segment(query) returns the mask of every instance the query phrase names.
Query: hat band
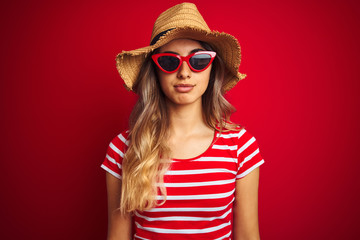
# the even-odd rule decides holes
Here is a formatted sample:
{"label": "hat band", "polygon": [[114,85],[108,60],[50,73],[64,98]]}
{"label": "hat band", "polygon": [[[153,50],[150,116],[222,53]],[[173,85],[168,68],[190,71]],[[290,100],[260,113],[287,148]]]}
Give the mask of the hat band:
{"label": "hat band", "polygon": [[154,45],[160,38],[161,37],[167,33],[169,31],[174,29],[176,28],[171,28],[166,30],[162,32],[161,32],[154,37],[151,42],[150,45]]}

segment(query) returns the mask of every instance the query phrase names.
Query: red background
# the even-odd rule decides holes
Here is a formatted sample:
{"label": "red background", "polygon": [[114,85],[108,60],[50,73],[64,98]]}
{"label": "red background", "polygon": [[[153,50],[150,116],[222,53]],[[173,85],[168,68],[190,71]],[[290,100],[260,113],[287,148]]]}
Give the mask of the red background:
{"label": "red background", "polygon": [[[134,49],[148,45],[154,21],[161,12],[179,1],[22,1],[1,2],[0,12],[1,36],[0,40],[1,54],[1,158],[0,239],[105,239],[107,229],[105,175],[100,167],[109,141],[127,126],[127,119],[136,98],[134,94],[126,91],[115,67],[115,57],[118,52]],[[359,181],[357,177],[360,159],[358,155],[359,141],[359,80],[360,7],[356,0],[314,1],[307,0],[297,1],[194,1],[211,29],[229,32],[238,38],[242,48],[242,60],[240,71],[249,75],[229,93],[228,98],[238,110],[231,119],[243,125],[257,138],[265,163],[261,168],[260,203],[260,227],[262,239],[353,239],[360,234],[358,225],[359,207]]]}

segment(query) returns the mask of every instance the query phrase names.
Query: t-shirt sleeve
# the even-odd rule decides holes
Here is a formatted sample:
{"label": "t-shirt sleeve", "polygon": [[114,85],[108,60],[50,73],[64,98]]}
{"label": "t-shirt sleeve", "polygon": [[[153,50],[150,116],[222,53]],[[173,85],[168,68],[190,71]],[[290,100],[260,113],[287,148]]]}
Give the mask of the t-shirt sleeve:
{"label": "t-shirt sleeve", "polygon": [[122,173],[122,163],[124,156],[124,154],[128,146],[127,133],[128,132],[122,132],[113,139],[109,144],[105,158],[101,166],[104,170],[111,174],[115,177],[119,179],[121,179]]}
{"label": "t-shirt sleeve", "polygon": [[239,134],[237,154],[238,165],[238,169],[236,177],[236,179],[240,179],[244,177],[252,171],[264,163],[264,160],[261,155],[260,152],[257,142],[254,136],[252,135],[244,129],[242,129]]}

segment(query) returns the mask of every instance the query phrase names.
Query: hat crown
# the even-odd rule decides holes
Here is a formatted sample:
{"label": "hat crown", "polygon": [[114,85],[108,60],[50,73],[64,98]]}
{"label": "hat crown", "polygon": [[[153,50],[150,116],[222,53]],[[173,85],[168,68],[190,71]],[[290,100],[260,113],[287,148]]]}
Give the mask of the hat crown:
{"label": "hat crown", "polygon": [[200,29],[207,31],[211,31],[207,24],[198,10],[195,4],[189,3],[181,3],[170,8],[165,11],[159,15],[154,25],[151,37],[152,42],[154,38],[162,33],[172,29],[184,27],[192,27]]}

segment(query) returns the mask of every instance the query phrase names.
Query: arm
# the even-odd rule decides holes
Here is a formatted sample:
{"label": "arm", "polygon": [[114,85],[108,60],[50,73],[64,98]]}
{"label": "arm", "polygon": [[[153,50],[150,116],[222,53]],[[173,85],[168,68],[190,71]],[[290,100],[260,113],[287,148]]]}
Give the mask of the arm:
{"label": "arm", "polygon": [[259,174],[259,168],[256,168],[246,176],[236,181],[236,186],[234,208],[233,207],[234,213],[233,234],[234,240],[259,240],[260,238],[258,222],[258,196]]}
{"label": "arm", "polygon": [[108,199],[108,235],[107,240],[129,240],[133,238],[131,236],[132,232],[132,220],[130,214],[125,215],[121,215],[119,211],[121,191],[121,180],[106,172],[107,195]]}

